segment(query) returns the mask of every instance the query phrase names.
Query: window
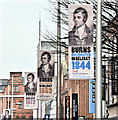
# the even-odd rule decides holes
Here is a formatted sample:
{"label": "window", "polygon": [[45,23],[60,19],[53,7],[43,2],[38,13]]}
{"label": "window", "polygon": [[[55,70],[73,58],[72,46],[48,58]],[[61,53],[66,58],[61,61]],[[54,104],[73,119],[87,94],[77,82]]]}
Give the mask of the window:
{"label": "window", "polygon": [[23,107],[23,101],[19,101],[20,105],[19,103],[19,108],[22,109]]}
{"label": "window", "polygon": [[10,108],[10,101],[7,101],[7,110],[8,108],[8,102],[9,104],[9,110]]}
{"label": "window", "polygon": [[13,93],[14,91],[14,85],[13,87]]}
{"label": "window", "polygon": [[16,116],[16,120],[20,120],[20,116]]}
{"label": "window", "polygon": [[29,120],[33,120],[33,116],[29,116]]}
{"label": "window", "polygon": [[25,116],[21,116],[21,119],[24,120],[25,120]]}
{"label": "window", "polygon": [[18,92],[18,86],[15,86],[15,91]]}

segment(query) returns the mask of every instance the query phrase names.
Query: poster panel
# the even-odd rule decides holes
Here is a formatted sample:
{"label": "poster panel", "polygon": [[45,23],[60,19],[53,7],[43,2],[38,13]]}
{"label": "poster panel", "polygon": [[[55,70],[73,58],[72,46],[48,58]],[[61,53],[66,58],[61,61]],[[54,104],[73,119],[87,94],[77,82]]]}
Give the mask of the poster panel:
{"label": "poster panel", "polygon": [[54,63],[55,61],[54,56],[54,52],[52,51],[40,51],[38,59],[39,62],[38,67],[38,72],[37,70],[38,74],[38,99],[43,100],[49,100],[53,99],[54,91]]}
{"label": "poster panel", "polygon": [[72,93],[72,120],[78,120],[78,94],[76,93]]}
{"label": "poster panel", "polygon": [[70,96],[65,96],[65,120],[70,120]]}
{"label": "poster panel", "polygon": [[25,79],[24,83],[25,81],[24,90],[24,109],[37,109],[37,81],[36,72],[25,72]]}
{"label": "poster panel", "polygon": [[69,34],[68,32],[69,38],[69,78],[72,79],[93,79],[94,77],[94,60],[93,53],[94,55],[93,48],[93,6],[91,5],[70,5],[69,8]]}
{"label": "poster panel", "polygon": [[10,109],[3,109],[3,113],[1,117],[3,120],[7,120],[11,119],[11,116]]}
{"label": "poster panel", "polygon": [[89,80],[89,113],[95,113],[95,80]]}
{"label": "poster panel", "polygon": [[93,47],[89,46],[80,46],[76,47],[69,47],[69,78],[72,79],[93,79],[94,77],[94,64],[93,51]]}

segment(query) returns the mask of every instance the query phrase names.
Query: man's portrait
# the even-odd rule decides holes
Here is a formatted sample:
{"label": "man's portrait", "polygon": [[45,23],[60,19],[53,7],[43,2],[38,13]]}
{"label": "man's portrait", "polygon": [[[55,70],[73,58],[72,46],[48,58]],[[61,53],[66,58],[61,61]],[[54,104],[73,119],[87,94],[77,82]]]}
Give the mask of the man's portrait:
{"label": "man's portrait", "polygon": [[43,51],[41,55],[40,56],[40,61],[41,63],[39,67],[38,68],[38,77],[46,77],[44,78],[49,77],[53,77],[54,75],[54,62],[51,62],[53,58],[52,57],[50,53],[46,51],[44,53]]}
{"label": "man's portrait", "polygon": [[[69,21],[69,26],[71,25],[72,27],[70,31],[69,29],[69,46],[82,45],[91,45],[93,41],[93,31],[92,33],[93,29],[91,25],[90,28],[87,24],[88,18],[91,17],[91,21],[92,23],[93,16],[89,16],[88,12],[86,7],[80,7],[82,6],[78,7],[75,9],[73,9],[73,13],[72,11],[69,15],[71,14],[71,18],[73,18],[71,22],[73,22],[73,24],[70,23],[70,18]],[[91,11],[89,10],[89,12],[93,12]],[[90,23],[90,18],[89,21]]]}
{"label": "man's portrait", "polygon": [[6,109],[4,115],[3,120],[10,120],[11,119],[10,110]]}
{"label": "man's portrait", "polygon": [[34,81],[35,79],[35,75],[33,73],[29,73],[25,76],[27,77],[25,78],[27,82],[25,86],[25,92],[29,93],[30,92],[36,92],[37,90],[37,85]]}

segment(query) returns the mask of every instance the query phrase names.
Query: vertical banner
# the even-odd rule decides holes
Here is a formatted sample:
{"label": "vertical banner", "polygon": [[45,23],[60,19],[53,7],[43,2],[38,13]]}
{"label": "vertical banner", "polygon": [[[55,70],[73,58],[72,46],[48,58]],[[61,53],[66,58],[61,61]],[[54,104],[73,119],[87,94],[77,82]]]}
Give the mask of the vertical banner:
{"label": "vertical banner", "polygon": [[54,56],[54,52],[50,51],[40,51],[39,58],[38,57],[39,62],[38,67],[38,72],[37,70],[38,74],[38,96],[40,100],[48,100],[53,99],[54,91],[54,63],[55,61]]}
{"label": "vertical banner", "polygon": [[25,97],[24,98],[24,109],[37,109],[37,81],[36,72],[25,72],[25,78],[24,93]]}
{"label": "vertical banner", "polygon": [[72,120],[78,120],[78,94],[76,93],[72,93]]}
{"label": "vertical banner", "polygon": [[70,120],[70,96],[65,96],[65,120]]}
{"label": "vertical banner", "polygon": [[95,80],[89,80],[89,113],[95,113]]}
{"label": "vertical banner", "polygon": [[91,5],[73,5],[69,6],[69,78],[72,79],[78,78],[79,79],[93,79],[94,77],[94,60],[93,43],[93,6]]}

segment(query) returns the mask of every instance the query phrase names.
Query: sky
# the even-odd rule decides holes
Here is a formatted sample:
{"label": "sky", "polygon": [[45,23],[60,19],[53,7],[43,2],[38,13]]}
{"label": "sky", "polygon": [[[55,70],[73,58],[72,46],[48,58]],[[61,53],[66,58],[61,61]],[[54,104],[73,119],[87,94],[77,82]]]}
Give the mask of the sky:
{"label": "sky", "polygon": [[41,21],[41,30],[44,31],[46,27],[50,28],[50,26],[52,30],[55,31],[55,26],[53,26],[53,24],[50,18],[51,17],[50,15],[45,8],[49,8],[49,5],[48,0],[0,0],[0,79],[9,79],[10,77],[10,72],[23,72],[24,75],[24,72],[36,72],[37,70],[37,47],[39,40],[39,21]]}

